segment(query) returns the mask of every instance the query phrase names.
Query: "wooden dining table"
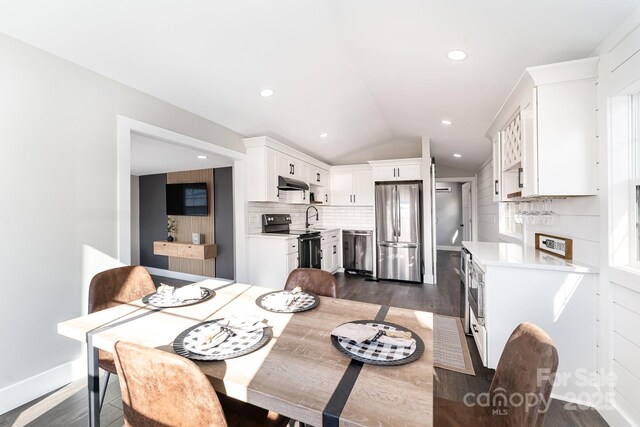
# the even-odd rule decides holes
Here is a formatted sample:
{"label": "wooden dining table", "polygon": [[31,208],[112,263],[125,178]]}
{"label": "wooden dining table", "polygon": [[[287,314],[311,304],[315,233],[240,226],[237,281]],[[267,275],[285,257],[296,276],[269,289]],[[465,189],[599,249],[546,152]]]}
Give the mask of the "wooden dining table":
{"label": "wooden dining table", "polygon": [[[312,310],[296,313],[277,313],[264,310],[256,305],[256,298],[274,289],[235,283],[221,284],[214,280],[201,282],[201,286],[213,289],[216,296],[201,303],[182,307],[161,309],[146,305],[139,300],[59,323],[57,333],[87,344],[88,372],[89,419],[91,426],[99,426],[99,392],[98,349],[112,352],[116,342],[124,340],[173,353],[172,341],[184,330],[204,321],[242,314],[262,316],[272,328],[273,336],[265,346],[249,354],[221,361],[196,362],[218,392],[314,426],[432,426],[433,420],[433,313],[340,299],[320,297],[320,304]],[[373,319],[394,323],[411,330],[423,340],[426,349],[418,361],[396,366],[382,366],[360,363],[338,351],[331,342],[330,333],[338,325],[351,321]]]}

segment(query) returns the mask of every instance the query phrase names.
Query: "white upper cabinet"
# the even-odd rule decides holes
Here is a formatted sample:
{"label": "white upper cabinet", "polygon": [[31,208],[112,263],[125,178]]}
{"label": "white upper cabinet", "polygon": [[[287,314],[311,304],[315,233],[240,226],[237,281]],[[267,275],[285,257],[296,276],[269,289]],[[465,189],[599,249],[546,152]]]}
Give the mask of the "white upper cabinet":
{"label": "white upper cabinet", "polygon": [[355,165],[351,166],[336,166],[332,167],[330,172],[331,180],[331,205],[337,205],[372,206],[374,201],[374,187],[371,167],[368,165]]}
{"label": "white upper cabinet", "polygon": [[[329,198],[325,187],[328,183],[329,166],[305,154],[284,145],[268,137],[257,137],[244,139],[247,155],[247,173],[249,185],[247,192],[249,201],[300,203],[310,203],[310,192],[318,195],[317,201],[327,203]],[[294,191],[282,192],[278,191],[278,176],[300,180],[310,185],[310,191]],[[324,186],[320,185],[317,180],[318,176]]]}
{"label": "white upper cabinet", "polygon": [[370,161],[369,163],[372,167],[372,173],[374,182],[394,181],[408,181],[421,180],[421,167],[422,159],[418,158],[412,159],[402,159],[375,161]]}
{"label": "white upper cabinet", "polygon": [[596,159],[596,87],[598,57],[528,68],[495,118],[486,135],[492,142],[494,174],[493,200],[507,201],[515,197],[572,196],[595,195],[597,186]]}
{"label": "white upper cabinet", "polygon": [[501,192],[502,179],[500,175],[501,167],[500,144],[500,133],[496,133],[492,138],[492,154],[493,178],[492,197],[494,202],[500,202]]}

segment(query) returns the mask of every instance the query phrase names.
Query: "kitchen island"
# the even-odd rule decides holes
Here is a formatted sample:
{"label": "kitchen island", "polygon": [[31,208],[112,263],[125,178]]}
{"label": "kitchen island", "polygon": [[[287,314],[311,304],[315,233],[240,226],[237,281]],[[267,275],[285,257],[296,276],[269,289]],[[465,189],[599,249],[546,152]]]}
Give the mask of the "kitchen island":
{"label": "kitchen island", "polygon": [[471,329],[482,360],[485,366],[495,369],[510,334],[520,323],[531,322],[543,328],[553,339],[559,354],[558,380],[554,386],[553,396],[565,400],[589,404],[595,390],[591,385],[585,385],[584,378],[595,379],[597,370],[597,339],[596,296],[597,270],[562,259],[523,245],[508,243],[476,242],[463,242],[463,246],[471,253],[472,263],[469,289]]}

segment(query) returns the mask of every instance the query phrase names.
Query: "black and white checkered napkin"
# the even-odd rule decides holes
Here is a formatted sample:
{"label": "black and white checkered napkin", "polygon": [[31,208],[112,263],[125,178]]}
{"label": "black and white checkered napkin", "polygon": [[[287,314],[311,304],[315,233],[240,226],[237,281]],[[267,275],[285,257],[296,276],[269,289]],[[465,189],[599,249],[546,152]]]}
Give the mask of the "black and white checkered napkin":
{"label": "black and white checkered napkin", "polygon": [[[224,359],[232,357],[238,353],[242,352],[255,345],[262,339],[266,325],[265,323],[252,321],[248,320],[244,322],[234,318],[220,319],[203,323],[196,328],[192,330],[185,336],[182,344],[184,348],[190,352],[219,359]],[[211,341],[209,338],[213,335],[217,334],[221,328],[228,336],[224,341],[216,345],[219,340]]]}
{"label": "black and white checkered napkin", "polygon": [[287,313],[288,312],[292,312],[301,311],[309,308],[316,304],[317,298],[316,296],[305,292],[300,292],[295,295],[292,291],[284,290],[286,291],[273,292],[262,296],[260,301],[263,308],[270,311]]}
{"label": "black and white checkered napkin", "polygon": [[[200,298],[193,298],[185,299],[177,289],[166,285],[161,285],[156,293],[149,296],[147,302],[149,304],[156,307],[164,308],[177,307],[193,303],[207,298],[211,293],[211,291],[205,288],[199,288],[200,292]],[[188,294],[184,293],[183,295],[191,296],[195,293],[192,292]]]}
{"label": "black and white checkered napkin", "polygon": [[[379,341],[365,341],[360,343],[344,337],[337,337],[337,341],[342,348],[352,355],[372,361],[395,361],[404,359],[412,355],[416,350],[416,343],[414,339],[410,346],[401,346],[386,344]],[[365,325],[384,330],[396,330],[401,331],[403,330],[389,325],[372,322],[369,322]]]}

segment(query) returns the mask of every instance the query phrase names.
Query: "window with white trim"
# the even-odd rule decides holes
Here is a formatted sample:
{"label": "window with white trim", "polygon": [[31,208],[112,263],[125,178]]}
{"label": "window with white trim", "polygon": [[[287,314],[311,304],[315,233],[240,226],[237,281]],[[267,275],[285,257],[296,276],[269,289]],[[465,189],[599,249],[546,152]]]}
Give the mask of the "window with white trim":
{"label": "window with white trim", "polygon": [[640,84],[629,94],[610,97],[610,138],[611,144],[609,168],[610,219],[609,232],[612,265],[618,267],[632,269],[640,272],[640,142],[639,138],[640,118]]}

